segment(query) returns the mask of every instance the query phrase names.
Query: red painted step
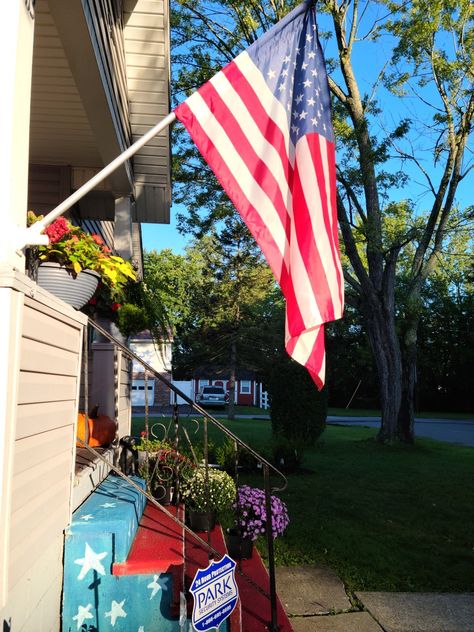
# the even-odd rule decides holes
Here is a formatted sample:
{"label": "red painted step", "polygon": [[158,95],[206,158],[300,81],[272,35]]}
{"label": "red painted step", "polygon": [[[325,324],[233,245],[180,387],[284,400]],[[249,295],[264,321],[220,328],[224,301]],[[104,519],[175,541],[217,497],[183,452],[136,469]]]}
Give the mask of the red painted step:
{"label": "red painted step", "polygon": [[[271,618],[270,600],[268,595],[269,591],[269,577],[268,572],[256,548],[254,547],[252,558],[240,561],[235,574],[242,606],[242,632],[261,632],[268,631]],[[280,632],[293,632],[292,626],[277,595],[277,621]]]}
{"label": "red painted step", "polygon": [[[135,538],[126,561],[113,564],[112,575],[148,574],[153,573],[171,573],[173,590],[172,598],[173,610],[177,605],[179,610],[179,596],[182,589],[183,580],[184,538],[183,528],[177,524],[161,510],[154,505],[148,502],[142,515]],[[166,506],[167,511],[184,522],[184,509],[183,505],[177,506]]]}
{"label": "red painted step", "polygon": [[[162,511],[151,503],[147,503],[145,510],[143,514],[133,543],[126,561],[113,564],[112,574],[117,575],[144,574],[155,572],[171,572],[173,567],[182,567],[183,563],[184,545],[183,529]],[[178,513],[179,520],[184,521],[184,509],[169,505],[165,508],[175,517]]]}

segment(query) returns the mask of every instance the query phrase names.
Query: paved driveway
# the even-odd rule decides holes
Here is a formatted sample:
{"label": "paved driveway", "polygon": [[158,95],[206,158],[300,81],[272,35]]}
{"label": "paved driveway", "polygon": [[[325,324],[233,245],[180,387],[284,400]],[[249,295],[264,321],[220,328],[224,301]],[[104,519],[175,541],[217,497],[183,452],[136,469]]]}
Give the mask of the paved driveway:
{"label": "paved driveway", "polygon": [[[463,421],[455,420],[425,419],[415,419],[415,435],[421,437],[425,437],[456,444],[474,447],[474,420],[467,420]],[[380,418],[372,417],[356,417],[328,416],[327,421],[329,424],[363,426],[377,428],[380,426]]]}

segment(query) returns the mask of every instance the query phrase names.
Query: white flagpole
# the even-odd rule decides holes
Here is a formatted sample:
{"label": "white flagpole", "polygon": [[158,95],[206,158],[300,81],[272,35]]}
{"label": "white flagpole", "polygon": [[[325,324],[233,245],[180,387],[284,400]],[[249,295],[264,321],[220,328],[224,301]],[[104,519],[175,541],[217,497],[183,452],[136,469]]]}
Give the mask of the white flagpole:
{"label": "white flagpole", "polygon": [[17,240],[16,249],[20,250],[29,245],[47,245],[49,242],[47,235],[40,234],[45,228],[66,211],[132,156],[155,136],[173,122],[176,117],[173,111],[171,112],[145,134],[83,185],[49,213],[41,220],[32,224],[29,228],[19,231]]}

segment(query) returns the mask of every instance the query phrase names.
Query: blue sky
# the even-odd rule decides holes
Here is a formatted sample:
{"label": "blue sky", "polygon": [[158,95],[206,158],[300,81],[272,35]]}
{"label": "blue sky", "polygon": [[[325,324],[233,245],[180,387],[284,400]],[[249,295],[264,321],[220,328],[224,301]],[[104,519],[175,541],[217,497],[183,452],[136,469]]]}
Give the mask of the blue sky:
{"label": "blue sky", "polygon": [[178,205],[173,205],[170,211],[170,224],[142,224],[142,232],[143,248],[148,251],[155,250],[159,251],[163,249],[168,248],[177,254],[182,254],[184,249],[189,242],[190,237],[181,235],[178,231],[176,223],[176,216],[178,212],[182,212],[182,208]]}

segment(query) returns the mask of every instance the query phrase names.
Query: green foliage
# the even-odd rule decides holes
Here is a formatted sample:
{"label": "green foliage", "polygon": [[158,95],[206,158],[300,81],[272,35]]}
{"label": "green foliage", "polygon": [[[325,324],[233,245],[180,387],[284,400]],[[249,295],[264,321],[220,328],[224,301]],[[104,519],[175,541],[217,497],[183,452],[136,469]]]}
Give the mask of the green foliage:
{"label": "green foliage", "polygon": [[327,410],[327,396],[325,388],[319,393],[306,369],[283,354],[279,359],[274,360],[267,384],[271,401],[271,415],[272,428],[275,436],[291,441],[303,443],[307,445],[313,445],[324,430]]}
{"label": "green foliage", "polygon": [[196,240],[188,253],[200,260],[200,280],[191,288],[188,296],[189,312],[177,329],[173,354],[174,369],[183,375],[189,374],[195,369],[204,365],[222,367],[229,370],[239,367],[253,368],[253,353],[258,335],[258,307],[273,290],[274,286],[273,278],[242,221],[235,217],[224,221],[219,232],[215,231],[209,236]]}

